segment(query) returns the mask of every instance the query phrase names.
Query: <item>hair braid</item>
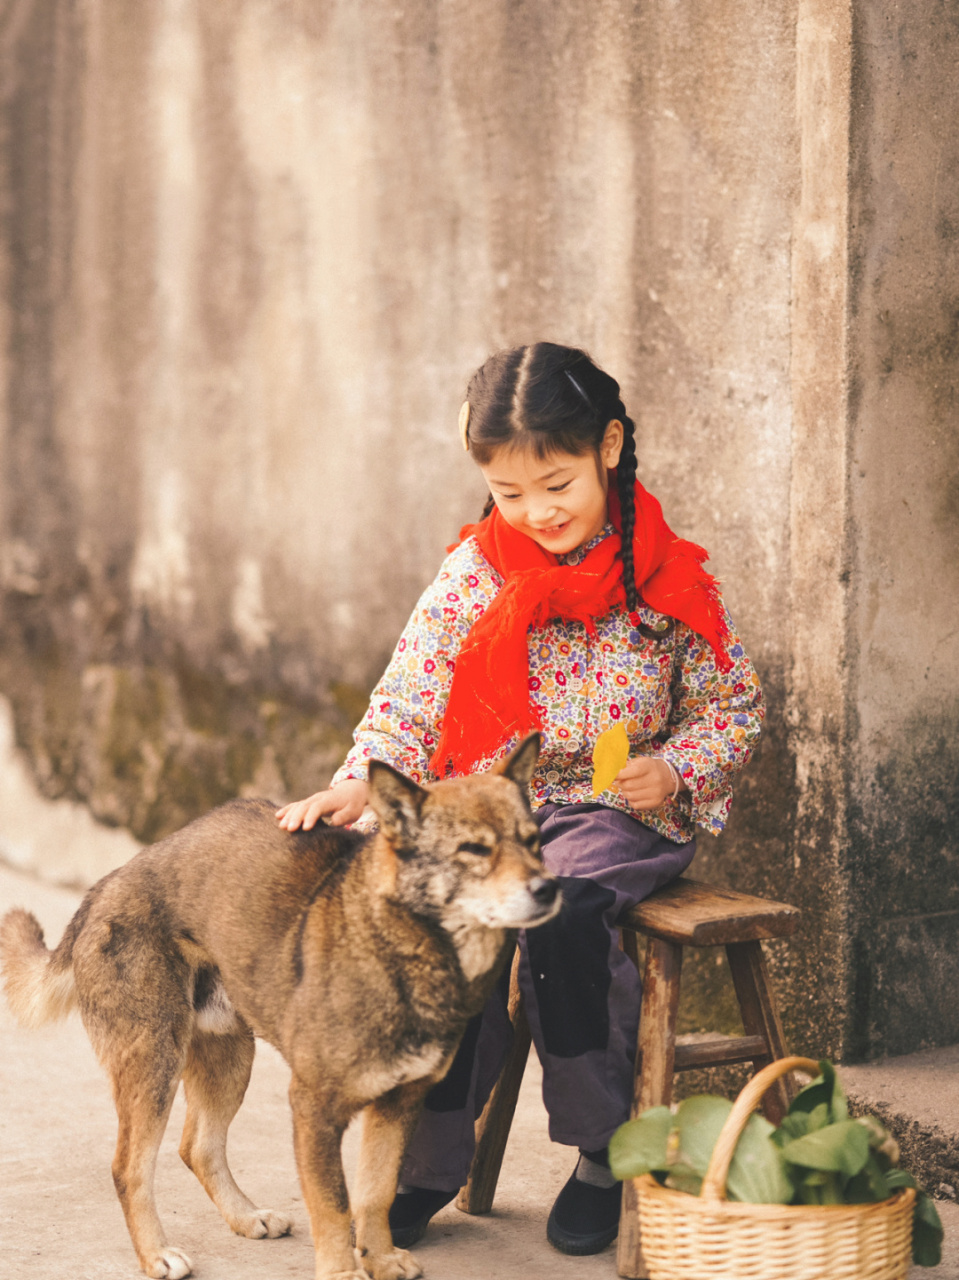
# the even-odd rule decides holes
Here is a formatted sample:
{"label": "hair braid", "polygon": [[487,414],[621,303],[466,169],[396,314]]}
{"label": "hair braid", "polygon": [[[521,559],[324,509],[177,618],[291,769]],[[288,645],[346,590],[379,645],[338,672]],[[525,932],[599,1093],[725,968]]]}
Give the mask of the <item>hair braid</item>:
{"label": "hair braid", "polygon": [[634,485],[637,465],[634,425],[620,400],[616,407],[617,415],[622,423],[624,431],[623,444],[617,468],[617,484],[621,515],[621,555],[623,563],[623,581],[626,597],[626,604],[628,612],[635,612],[639,602],[637,585],[635,579],[633,552],[633,538],[635,519]]}
{"label": "hair braid", "polygon": [[[626,595],[627,612],[634,613],[639,607],[639,593],[636,581],[633,554],[633,540],[635,520],[634,484],[637,464],[635,445],[635,428],[621,401],[616,405],[616,414],[624,426],[624,439],[617,470],[617,485],[621,511],[622,537],[621,556],[623,563],[623,582]],[[641,622],[637,622],[637,629],[646,638],[661,641],[673,630],[674,620],[670,619],[665,628],[658,631]]]}
{"label": "hair braid", "polygon": [[481,514],[480,520],[484,520],[491,514],[495,504],[492,493],[489,493]]}

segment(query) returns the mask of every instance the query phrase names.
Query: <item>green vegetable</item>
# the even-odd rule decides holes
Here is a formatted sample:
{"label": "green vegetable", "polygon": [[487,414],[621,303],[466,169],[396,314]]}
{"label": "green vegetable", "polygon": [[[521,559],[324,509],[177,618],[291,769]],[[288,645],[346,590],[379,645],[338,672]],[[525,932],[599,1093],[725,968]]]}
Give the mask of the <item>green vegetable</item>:
{"label": "green vegetable", "polygon": [[834,1068],[828,1061],[823,1060],[819,1063],[821,1075],[798,1092],[789,1109],[789,1114],[809,1113],[819,1106],[826,1105],[830,1124],[841,1122],[848,1118],[848,1105]]}
{"label": "green vegetable", "polygon": [[922,1266],[937,1266],[941,1260],[941,1247],[944,1233],[942,1222],[931,1198],[918,1184],[911,1174],[902,1169],[891,1169],[884,1175],[890,1194],[903,1187],[912,1187],[917,1192],[913,1221],[913,1245],[912,1256],[915,1263]]}
{"label": "green vegetable", "polygon": [[692,1195],[699,1195],[701,1190],[703,1178],[692,1167],[681,1159],[670,1165],[665,1181],[665,1185]]}
{"label": "green vegetable", "polygon": [[[870,1203],[884,1200],[905,1186],[917,1192],[913,1220],[913,1262],[924,1267],[940,1263],[943,1228],[934,1204],[909,1173],[895,1167],[899,1157],[898,1144],[873,1115],[850,1120],[847,1101],[832,1063],[821,1061],[819,1076],[797,1094],[780,1126],[775,1129],[760,1115],[753,1113],[740,1136],[727,1176],[728,1199],[751,1203],[826,1205]],[[651,1172],[662,1184],[698,1196],[720,1131],[733,1105],[724,1098],[702,1095],[685,1099],[673,1114],[668,1107],[655,1107],[619,1128],[609,1144],[610,1168],[620,1180]]]}
{"label": "green vegetable", "polygon": [[806,1134],[787,1143],[782,1149],[782,1157],[790,1163],[812,1169],[839,1173],[846,1179],[853,1177],[861,1171],[869,1155],[868,1136],[864,1128],[854,1120],[845,1120]]}
{"label": "green vegetable", "polygon": [[783,1155],[771,1138],[775,1128],[763,1117],[754,1113],[747,1123],[737,1145],[727,1179],[727,1190],[730,1199],[751,1203],[787,1204],[793,1198],[793,1187]]}
{"label": "green vegetable", "polygon": [[636,1119],[620,1127],[610,1140],[608,1152],[610,1168],[614,1176],[620,1180],[641,1176],[654,1170],[666,1170],[667,1142],[673,1122],[673,1117],[668,1107],[660,1106],[647,1109]]}
{"label": "green vegetable", "polygon": [[779,1147],[783,1147],[790,1141],[825,1127],[829,1122],[829,1106],[825,1102],[808,1111],[791,1112],[784,1117],[778,1129],[774,1131],[773,1139]]}
{"label": "green vegetable", "polygon": [[862,1170],[847,1182],[845,1190],[845,1203],[868,1203],[885,1199],[889,1194],[882,1167],[874,1154],[871,1152]]}
{"label": "green vegetable", "polygon": [[732,1107],[731,1102],[721,1096],[701,1095],[688,1098],[680,1103],[675,1119],[675,1125],[678,1136],[678,1159],[686,1163],[701,1177],[705,1175],[712,1152],[719,1134]]}

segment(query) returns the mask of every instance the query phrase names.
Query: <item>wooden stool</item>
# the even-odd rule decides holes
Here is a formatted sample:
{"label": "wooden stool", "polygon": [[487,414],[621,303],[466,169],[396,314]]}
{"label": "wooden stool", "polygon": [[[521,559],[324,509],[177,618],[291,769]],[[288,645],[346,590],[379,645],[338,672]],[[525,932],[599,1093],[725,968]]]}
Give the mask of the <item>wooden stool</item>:
{"label": "wooden stool", "polygon": [[[670,1103],[674,1071],[751,1062],[757,1071],[771,1061],[788,1055],[760,940],[789,936],[797,926],[800,911],[792,906],[719,888],[682,877],[624,914],[619,921],[625,952],[637,961],[637,933],[647,937],[642,1004],[634,1079],[633,1116],[651,1106]],[[530,1046],[530,1034],[518,986],[515,960],[508,1006],[515,1040],[498,1082],[476,1126],[477,1147],[468,1181],[456,1200],[457,1208],[474,1215],[490,1211]],[[726,949],[745,1033],[742,1037],[715,1036],[690,1044],[675,1044],[683,947],[721,946]],[[619,1275],[636,1279],[647,1275],[640,1248],[638,1217],[632,1183],[625,1182],[617,1260]],[[787,1085],[782,1082],[765,1096],[764,1108],[771,1121],[778,1122],[788,1105]]]}

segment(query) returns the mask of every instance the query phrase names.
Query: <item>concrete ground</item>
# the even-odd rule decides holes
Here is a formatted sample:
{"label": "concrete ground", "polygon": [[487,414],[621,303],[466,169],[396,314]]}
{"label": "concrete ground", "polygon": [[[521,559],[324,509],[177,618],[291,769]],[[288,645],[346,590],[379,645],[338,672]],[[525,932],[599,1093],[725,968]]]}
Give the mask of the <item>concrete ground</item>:
{"label": "concrete ground", "polygon": [[[116,1124],[108,1087],[77,1017],[33,1032],[20,1031],[2,1009],[0,1027],[0,1276],[22,1280],[133,1280],[139,1273],[109,1174]],[[231,1130],[231,1162],[238,1181],[259,1204],[293,1211],[294,1235],[277,1241],[251,1241],[233,1236],[175,1152],[184,1113],[179,1098],[157,1164],[158,1201],[170,1242],[186,1250],[200,1280],[281,1280],[312,1276],[312,1248],[293,1161],[285,1063],[268,1046],[260,1045],[248,1096]],[[526,1076],[493,1213],[483,1218],[465,1216],[451,1206],[438,1215],[416,1253],[429,1279],[474,1280],[479,1276],[546,1280],[612,1278],[616,1275],[614,1247],[593,1258],[571,1259],[558,1254],[545,1242],[545,1220],[550,1204],[572,1168],[571,1153],[548,1142],[535,1058]],[[0,865],[0,912],[17,904],[33,910],[54,943],[79,901],[78,892],[52,887]],[[959,1280],[959,1205],[941,1204],[948,1245],[942,1266],[929,1270],[913,1269],[909,1280]],[[347,1135],[347,1166],[354,1145]]]}
{"label": "concrete ground", "polygon": [[903,1163],[932,1194],[959,1200],[959,1044],[843,1069],[843,1079],[854,1110],[873,1112],[892,1130],[900,1143]]}

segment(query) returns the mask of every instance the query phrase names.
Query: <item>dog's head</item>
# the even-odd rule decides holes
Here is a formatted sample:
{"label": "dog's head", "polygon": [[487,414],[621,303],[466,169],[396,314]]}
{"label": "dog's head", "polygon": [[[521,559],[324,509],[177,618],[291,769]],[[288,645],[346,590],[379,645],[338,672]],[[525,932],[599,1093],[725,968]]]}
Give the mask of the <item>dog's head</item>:
{"label": "dog's head", "polygon": [[369,762],[370,802],[379,819],[381,835],[390,852],[386,854],[385,891],[417,914],[433,916],[447,928],[476,924],[498,929],[533,927],[555,916],[560,906],[559,884],[544,866],[539,854],[539,831],[528,806],[527,787],[539,755],[540,737],[533,733],[490,772],[420,787],[383,762]]}

